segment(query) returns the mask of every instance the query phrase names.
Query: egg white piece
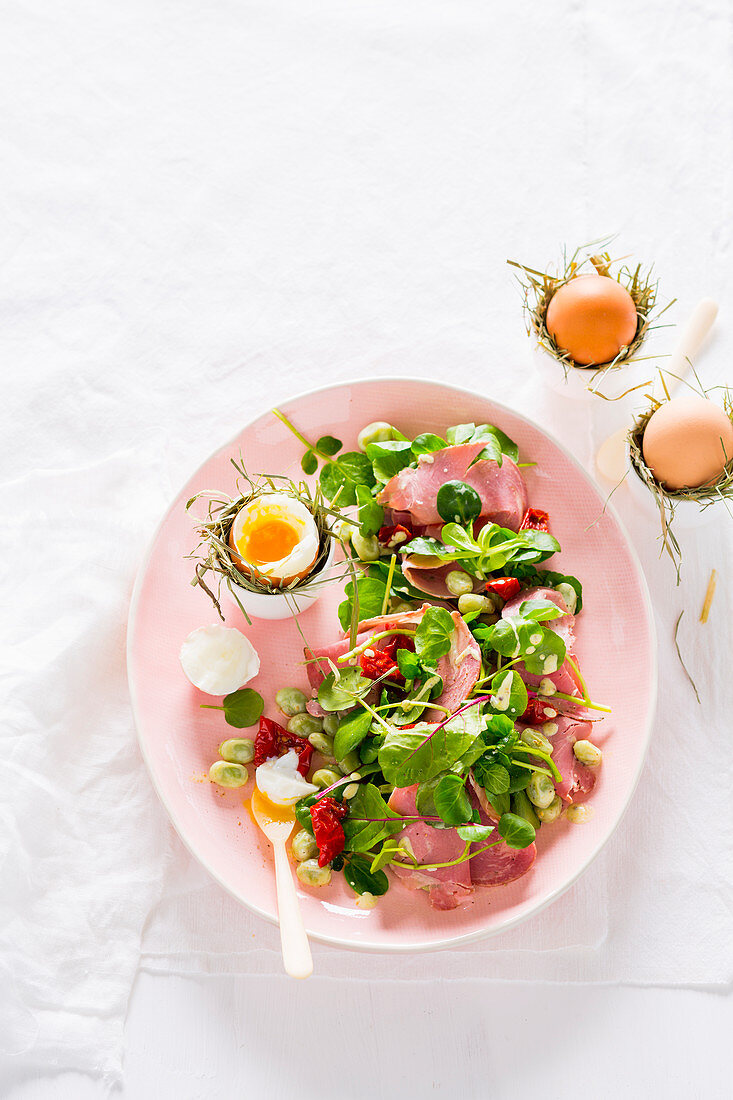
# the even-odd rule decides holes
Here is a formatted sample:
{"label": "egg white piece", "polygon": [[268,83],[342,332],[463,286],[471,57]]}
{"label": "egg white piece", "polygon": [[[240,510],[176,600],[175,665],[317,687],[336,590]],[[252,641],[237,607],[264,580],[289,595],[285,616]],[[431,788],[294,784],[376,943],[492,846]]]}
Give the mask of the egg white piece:
{"label": "egg white piece", "polygon": [[298,753],[291,748],[286,754],[278,758],[273,757],[257,767],[255,777],[257,787],[273,804],[281,806],[292,806],[302,798],[317,792],[319,788],[305,780],[298,771]]}
{"label": "egg white piece", "polygon": [[[259,575],[269,580],[276,585],[289,582],[296,577],[305,577],[313,567],[319,552],[320,536],[314,517],[303,503],[286,493],[275,493],[260,496],[243,506],[237,514],[232,526],[230,542],[243,562],[253,567]],[[248,556],[248,546],[253,535],[272,523],[283,523],[295,533],[296,543],[288,552],[270,561],[256,560]]]}
{"label": "egg white piece", "polygon": [[181,646],[180,659],[184,673],[193,685],[208,694],[222,696],[239,689],[259,674],[260,658],[251,641],[237,629],[215,624],[210,626],[197,628],[189,634]]}

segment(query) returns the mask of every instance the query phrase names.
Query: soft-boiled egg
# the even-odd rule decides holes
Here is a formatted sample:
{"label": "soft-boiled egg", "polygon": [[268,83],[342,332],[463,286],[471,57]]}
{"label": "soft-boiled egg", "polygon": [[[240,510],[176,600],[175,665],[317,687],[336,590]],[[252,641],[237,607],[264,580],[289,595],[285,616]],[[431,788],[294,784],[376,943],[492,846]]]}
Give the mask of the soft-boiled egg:
{"label": "soft-boiled egg", "polygon": [[733,425],[723,409],[707,398],[691,393],[665,401],[651,416],[644,431],[642,445],[644,460],[656,479],[670,490],[703,486],[717,479],[733,456]]}
{"label": "soft-boiled egg", "polygon": [[309,575],[318,557],[320,541],[318,528],[311,512],[296,498],[286,493],[260,495],[244,505],[237,514],[230,530],[229,541],[235,566],[245,573],[256,576],[259,580],[276,587],[285,586]]}
{"label": "soft-boiled egg", "polygon": [[298,770],[299,756],[295,749],[291,749],[280,758],[272,758],[259,765],[256,770],[256,784],[261,793],[276,806],[294,806],[300,799],[317,792],[319,788],[305,780]]}
{"label": "soft-boiled egg", "polygon": [[546,321],[547,328],[558,346],[569,355],[573,362],[581,366],[605,364],[615,359],[621,350],[632,342],[636,334],[638,321],[636,305],[629,291],[612,277],[596,274],[589,274],[572,278],[554,293],[547,308]]}
{"label": "soft-boiled egg", "polygon": [[241,631],[218,624],[197,628],[189,634],[181,646],[180,661],[184,672],[193,685],[206,693],[214,695],[226,695],[237,690],[258,675],[260,664],[260,659],[253,645]]}

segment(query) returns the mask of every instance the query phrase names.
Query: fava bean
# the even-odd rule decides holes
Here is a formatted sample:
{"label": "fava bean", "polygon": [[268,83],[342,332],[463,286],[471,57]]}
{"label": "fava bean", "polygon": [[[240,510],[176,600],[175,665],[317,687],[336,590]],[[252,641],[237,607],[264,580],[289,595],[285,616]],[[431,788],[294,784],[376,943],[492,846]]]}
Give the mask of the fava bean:
{"label": "fava bean", "polygon": [[209,777],[211,781],[220,786],[228,788],[238,788],[244,786],[248,781],[249,775],[246,767],[240,764],[227,762],[223,760],[217,760],[211,766],[209,770]]}
{"label": "fava bean", "polygon": [[591,742],[587,740],[579,740],[574,743],[573,750],[575,756],[578,761],[583,764],[591,767],[598,766],[602,760],[602,753],[600,749]]}
{"label": "fava bean", "polygon": [[580,824],[588,822],[591,818],[593,814],[592,808],[584,804],[575,804],[568,807],[566,814],[568,821],[574,824]]}
{"label": "fava bean", "polygon": [[552,823],[561,815],[563,807],[562,799],[556,795],[552,802],[547,807],[541,808],[537,808],[537,815],[543,823]]}
{"label": "fava bean", "polygon": [[340,723],[340,719],[337,714],[329,713],[322,719],[325,733],[330,737],[334,737],[338,729]]}
{"label": "fava bean", "polygon": [[362,762],[358,754],[354,750],[345,757],[337,762],[337,765],[343,776],[345,776],[358,769]]}
{"label": "fava bean", "polygon": [[291,846],[292,854],[296,861],[301,862],[317,857],[318,853],[318,847],[314,838],[307,830],[303,829],[296,833],[292,841]]}
{"label": "fava bean", "polygon": [[307,738],[312,734],[321,733],[323,729],[323,724],[322,720],[307,713],[298,713],[289,719],[287,723],[287,730],[297,736]]}
{"label": "fava bean", "polygon": [[539,772],[533,772],[526,789],[528,798],[534,806],[540,809],[546,809],[552,802],[556,794],[554,785],[549,776]]}
{"label": "fava bean", "polygon": [[320,789],[323,790],[331,786],[338,781],[343,778],[342,773],[330,768],[321,768],[316,771],[311,778],[311,782]]}
{"label": "fava bean", "polygon": [[366,425],[359,433],[357,439],[357,447],[364,453],[368,445],[374,443],[391,441],[397,438],[397,433],[395,428],[389,423],[376,421]]}
{"label": "fava bean", "polygon": [[315,887],[320,887],[328,884],[331,880],[331,870],[328,866],[321,868],[315,858],[309,858],[304,861],[299,863],[296,872],[298,879],[303,885]]}
{"label": "fava bean", "polygon": [[254,742],[250,739],[229,739],[220,744],[218,751],[223,761],[230,763],[243,764],[247,764],[251,763],[254,757]]}
{"label": "fava bean", "polygon": [[358,531],[354,531],[351,541],[354,549],[360,560],[365,562],[369,562],[378,560],[381,554],[381,546],[376,536],[364,537]]}
{"label": "fava bean", "polygon": [[287,687],[277,691],[275,702],[281,712],[290,717],[306,712],[307,696],[297,688]]}
{"label": "fava bean", "polygon": [[467,614],[475,612],[494,612],[494,607],[493,602],[486,597],[475,593],[469,593],[458,596],[458,609],[461,614]]}
{"label": "fava bean", "polygon": [[333,757],[333,747],[334,743],[333,738],[328,736],[322,732],[316,731],[308,736],[308,741],[317,751],[326,756]]}
{"label": "fava bean", "polygon": [[462,596],[473,592],[473,578],[468,574],[462,570],[452,570],[447,575],[445,579],[446,586],[451,594],[455,596]]}

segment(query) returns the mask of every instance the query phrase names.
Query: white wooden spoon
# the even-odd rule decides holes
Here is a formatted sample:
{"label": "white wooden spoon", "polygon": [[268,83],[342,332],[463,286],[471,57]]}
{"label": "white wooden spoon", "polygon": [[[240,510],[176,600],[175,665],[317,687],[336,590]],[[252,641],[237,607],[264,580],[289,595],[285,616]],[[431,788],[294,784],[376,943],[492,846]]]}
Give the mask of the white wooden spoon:
{"label": "white wooden spoon", "polygon": [[[707,298],[699,302],[690,317],[671,356],[669,364],[660,371],[667,376],[665,382],[670,398],[691,368],[691,362],[697,354],[718,313],[718,305],[714,300]],[[623,478],[626,467],[626,436],[629,429],[625,427],[613,433],[602,443],[597,452],[595,461],[597,470],[608,480],[617,483]]]}
{"label": "white wooden spoon", "polygon": [[256,822],[273,847],[275,862],[277,901],[284,969],[290,976],[301,979],[309,977],[314,970],[310,948],[301,913],[291,868],[286,849],[286,842],[295,824],[294,814],[286,807],[274,807],[266,801],[256,788],[251,797],[251,809]]}

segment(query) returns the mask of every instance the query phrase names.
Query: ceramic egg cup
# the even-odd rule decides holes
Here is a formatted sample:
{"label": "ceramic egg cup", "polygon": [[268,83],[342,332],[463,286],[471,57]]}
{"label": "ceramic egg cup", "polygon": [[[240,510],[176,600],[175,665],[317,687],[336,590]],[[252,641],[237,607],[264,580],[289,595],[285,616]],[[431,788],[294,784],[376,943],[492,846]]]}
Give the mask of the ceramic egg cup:
{"label": "ceramic egg cup", "polygon": [[605,371],[596,367],[584,367],[566,366],[533,338],[533,354],[537,372],[545,385],[559,395],[578,401],[594,399],[598,396],[587,387],[592,386],[606,397],[615,400],[631,388],[643,381],[637,365],[633,360]]}
{"label": "ceramic egg cup", "polygon": [[[687,529],[702,528],[707,526],[720,515],[720,509],[725,503],[721,500],[716,500],[702,507],[699,502],[681,497],[676,497],[672,494],[666,494],[674,505],[674,516],[673,521],[676,526]],[[659,506],[656,498],[639,475],[631,457],[630,445],[627,437],[626,446],[626,482],[634,498],[648,517],[659,518]]]}
{"label": "ceramic egg cup", "polygon": [[322,566],[299,585],[287,591],[275,591],[268,593],[253,592],[239,585],[224,582],[222,586],[222,596],[227,596],[234,604],[243,608],[249,616],[260,619],[276,620],[289,618],[304,612],[314,605],[326,589],[331,578],[329,574],[332,568],[335,556],[336,541],[331,537],[328,555]]}

